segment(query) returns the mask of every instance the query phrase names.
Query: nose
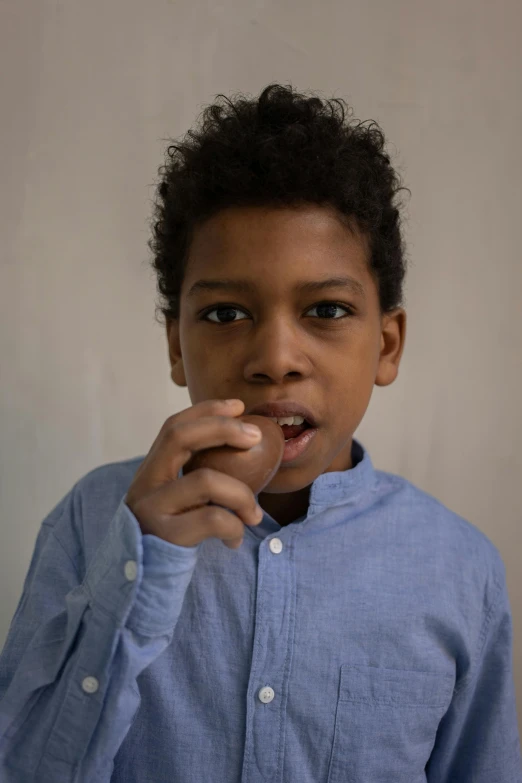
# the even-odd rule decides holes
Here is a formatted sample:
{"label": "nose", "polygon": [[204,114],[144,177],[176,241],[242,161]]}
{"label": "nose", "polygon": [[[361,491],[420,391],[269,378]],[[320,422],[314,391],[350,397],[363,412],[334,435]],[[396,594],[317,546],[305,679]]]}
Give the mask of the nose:
{"label": "nose", "polygon": [[288,376],[294,378],[307,377],[311,369],[311,362],[307,352],[306,336],[286,318],[280,317],[256,325],[251,332],[251,336],[245,348],[244,376],[248,382],[270,381],[274,383],[280,383]]}

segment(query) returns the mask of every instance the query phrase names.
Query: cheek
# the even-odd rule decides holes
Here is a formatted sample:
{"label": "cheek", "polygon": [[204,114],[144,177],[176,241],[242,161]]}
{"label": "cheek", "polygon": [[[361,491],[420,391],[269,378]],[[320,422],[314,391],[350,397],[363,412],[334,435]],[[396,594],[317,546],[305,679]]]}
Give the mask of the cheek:
{"label": "cheek", "polygon": [[367,340],[358,344],[356,349],[349,350],[343,360],[338,363],[338,369],[331,377],[331,390],[337,401],[338,414],[349,426],[357,425],[367,409],[373,390],[378,369],[378,360],[379,356],[373,340]]}
{"label": "cheek", "polygon": [[343,361],[339,363],[339,371],[345,378],[350,385],[357,386],[364,385],[368,383],[372,383],[376,376],[379,362],[380,346],[380,337],[370,330],[366,330],[360,334],[346,346],[346,350],[343,357]]}
{"label": "cheek", "polygon": [[206,376],[213,377],[218,366],[222,363],[222,354],[212,348],[208,340],[201,339],[197,331],[189,328],[185,334],[181,347],[183,354],[183,360],[186,371],[195,376],[202,378]]}
{"label": "cheek", "polygon": [[361,373],[367,374],[375,376],[377,372],[381,347],[381,332],[376,328],[368,328],[363,331],[360,339],[354,349],[354,358],[360,368]]}
{"label": "cheek", "polygon": [[212,351],[207,347],[202,351],[200,342],[199,346],[192,345],[190,350],[184,358],[184,365],[186,381],[193,399],[197,397],[197,401],[212,399],[221,399],[234,396],[234,384],[229,365],[226,365],[221,352]]}

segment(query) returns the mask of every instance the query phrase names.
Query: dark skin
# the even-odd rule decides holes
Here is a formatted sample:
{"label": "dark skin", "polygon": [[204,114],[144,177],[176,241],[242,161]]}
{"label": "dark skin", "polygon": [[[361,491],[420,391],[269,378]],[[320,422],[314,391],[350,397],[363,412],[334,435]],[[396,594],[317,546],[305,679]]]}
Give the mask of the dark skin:
{"label": "dark skin", "polygon": [[[381,314],[377,283],[369,270],[367,237],[351,230],[336,209],[311,205],[289,208],[255,207],[233,207],[221,211],[195,229],[181,291],[179,318],[166,323],[172,379],[177,386],[188,386],[192,404],[208,399],[240,398],[245,403],[245,414],[254,405],[284,398],[303,403],[315,414],[319,429],[309,449],[294,462],[282,466],[258,498],[259,505],[283,526],[307,513],[311,483],[322,473],[351,469],[352,438],[368,407],[374,385],[386,386],[395,381],[404,347],[407,313],[401,308]],[[247,279],[254,289],[250,293],[233,290],[199,291],[188,297],[191,286],[200,279]],[[299,281],[317,281],[342,276],[356,281],[351,287],[338,286],[306,292],[294,290]]]}

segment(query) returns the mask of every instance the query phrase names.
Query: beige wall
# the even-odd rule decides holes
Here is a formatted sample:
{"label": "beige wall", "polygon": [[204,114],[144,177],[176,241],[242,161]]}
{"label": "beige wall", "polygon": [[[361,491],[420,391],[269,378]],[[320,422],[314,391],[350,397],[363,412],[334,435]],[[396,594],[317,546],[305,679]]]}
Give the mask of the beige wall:
{"label": "beige wall", "polygon": [[0,68],[3,78],[0,108],[1,397],[0,506],[0,645],[18,600],[40,521],[81,475],[99,464],[146,453],[166,416],[190,404],[188,394],[170,384],[164,334],[154,320],[155,282],[146,266],[151,189],[165,144],[162,139],[183,133],[217,92],[245,91],[255,94],[271,80],[346,98],[359,118],[379,121],[396,149],[396,162],[413,194],[408,207],[407,241],[412,265],[407,288],[409,330],[402,371],[394,386],[376,390],[359,435],[379,468],[402,474],[470,520],[496,543],[506,564],[515,630],[514,651],[519,717],[522,713],[522,575],[519,567],[521,546],[522,418],[520,411],[521,362],[522,242],[522,59],[520,43],[522,8],[517,0],[411,0],[263,1],[139,0],[5,0],[0,11]]}

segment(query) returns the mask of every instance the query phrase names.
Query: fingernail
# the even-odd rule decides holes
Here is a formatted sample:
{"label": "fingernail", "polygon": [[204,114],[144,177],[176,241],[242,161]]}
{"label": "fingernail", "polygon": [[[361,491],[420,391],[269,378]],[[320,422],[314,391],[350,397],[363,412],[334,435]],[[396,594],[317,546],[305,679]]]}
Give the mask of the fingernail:
{"label": "fingernail", "polygon": [[223,400],[223,403],[229,405],[235,405],[242,402],[240,399],[235,399],[230,398],[232,399],[227,399]]}

